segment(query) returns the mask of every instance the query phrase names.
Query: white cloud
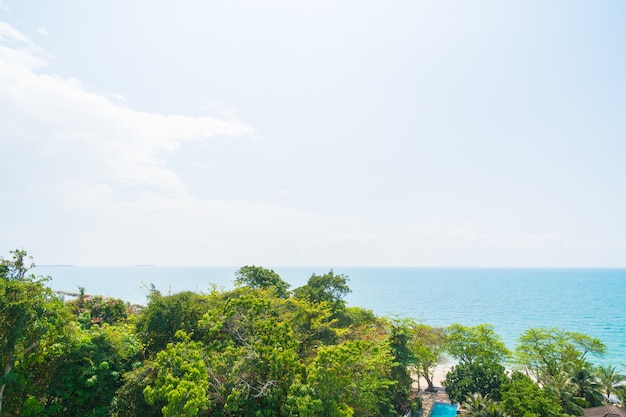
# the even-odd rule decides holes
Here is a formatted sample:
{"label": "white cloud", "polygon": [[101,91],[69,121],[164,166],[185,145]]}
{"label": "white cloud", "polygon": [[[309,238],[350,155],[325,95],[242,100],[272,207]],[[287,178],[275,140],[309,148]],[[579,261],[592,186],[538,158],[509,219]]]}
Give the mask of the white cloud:
{"label": "white cloud", "polygon": [[175,172],[166,165],[162,157],[163,153],[174,152],[186,141],[200,141],[219,136],[233,137],[253,135],[253,129],[234,118],[194,117],[173,114],[165,115],[137,111],[117,103],[124,98],[120,94],[113,101],[87,88],[78,80],[65,78],[45,72],[48,58],[31,40],[6,23],[0,22],[0,104],[11,111],[0,116],[0,121],[5,128],[5,141],[32,141],[34,153],[41,157],[56,158],[60,164],[57,174],[69,167],[82,167],[78,172],[62,174],[60,179],[67,183],[76,173],[85,179],[84,186],[105,183],[123,187],[147,187],[180,195],[186,192],[185,186]]}
{"label": "white cloud", "polygon": [[48,30],[42,27],[41,27],[37,29],[37,33],[41,36],[44,37],[48,37],[50,34]]}
{"label": "white cloud", "polygon": [[[196,117],[148,113],[129,108],[122,100],[92,91],[78,80],[65,78],[48,71],[49,57],[28,38],[6,23],[0,23],[0,108],[7,110],[0,113],[4,162],[0,167],[0,177],[16,179],[3,185],[1,197],[4,236],[0,242],[12,246],[16,240],[29,248],[45,248],[44,256],[61,258],[84,264],[132,264],[144,262],[160,264],[219,264],[237,265],[251,262],[289,264],[298,263],[307,252],[315,253],[312,262],[339,261],[337,248],[346,245],[345,235],[350,242],[358,238],[359,223],[347,217],[317,214],[251,201],[200,198],[189,191],[183,178],[164,156],[175,153],[188,142],[210,141],[213,137],[255,138],[254,129],[238,120],[233,109],[212,116]],[[215,163],[197,162],[195,167],[212,168]]]}

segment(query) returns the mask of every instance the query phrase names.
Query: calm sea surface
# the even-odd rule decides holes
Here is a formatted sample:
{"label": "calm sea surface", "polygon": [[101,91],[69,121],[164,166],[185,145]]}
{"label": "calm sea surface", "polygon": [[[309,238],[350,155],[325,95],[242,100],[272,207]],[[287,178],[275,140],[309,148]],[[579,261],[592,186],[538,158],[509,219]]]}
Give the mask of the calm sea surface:
{"label": "calm sea surface", "polygon": [[[608,347],[608,355],[598,361],[606,364],[623,365],[622,369],[626,372],[626,269],[477,269],[409,268],[335,268],[333,272],[348,275],[351,292],[346,298],[349,305],[368,308],[378,315],[416,318],[432,326],[445,326],[455,323],[470,325],[491,323],[510,348],[514,347],[518,336],[526,329],[532,327],[561,327],[600,338]],[[145,304],[149,285],[154,284],[162,293],[186,291],[206,292],[214,284],[227,290],[233,288],[235,267],[37,267],[34,273],[53,277],[50,286],[55,290],[75,291],[82,285],[88,294],[99,294],[121,298],[139,304]],[[275,271],[294,288],[303,285],[313,273],[322,274],[330,270],[318,267],[274,267]]]}

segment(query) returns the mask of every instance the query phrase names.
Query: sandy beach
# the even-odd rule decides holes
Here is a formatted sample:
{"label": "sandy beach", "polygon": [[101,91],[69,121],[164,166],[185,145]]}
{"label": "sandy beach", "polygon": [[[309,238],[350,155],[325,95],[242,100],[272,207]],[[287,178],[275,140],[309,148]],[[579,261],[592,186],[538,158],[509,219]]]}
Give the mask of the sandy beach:
{"label": "sandy beach", "polygon": [[[444,381],[446,375],[450,370],[454,364],[441,364],[436,366],[433,377],[433,386],[439,390],[443,389],[442,381]],[[416,390],[423,390],[428,386],[426,381],[422,376],[418,379],[416,374],[414,374],[413,377],[415,381],[412,387]]]}

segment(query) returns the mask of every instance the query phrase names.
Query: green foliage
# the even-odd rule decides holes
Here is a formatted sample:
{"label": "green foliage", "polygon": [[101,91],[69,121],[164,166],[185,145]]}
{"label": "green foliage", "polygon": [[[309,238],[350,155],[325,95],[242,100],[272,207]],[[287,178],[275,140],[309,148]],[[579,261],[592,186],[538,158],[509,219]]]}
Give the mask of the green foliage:
{"label": "green foliage", "polygon": [[307,358],[315,355],[317,346],[324,344],[335,344],[344,331],[338,327],[338,320],[333,317],[333,313],[328,303],[315,304],[307,300],[303,300],[292,297],[284,301],[277,309],[283,316],[285,322],[289,324],[298,343],[298,354],[303,358]]}
{"label": "green foliage", "polygon": [[626,376],[620,373],[618,369],[612,365],[603,366],[605,365],[600,365],[595,372],[599,383],[605,397],[607,401],[611,394],[615,392],[616,387],[625,382],[626,382]]}
{"label": "green foliage", "polygon": [[562,417],[563,411],[555,394],[547,389],[543,389],[536,383],[527,376],[519,372],[514,372],[509,380],[501,386],[502,398],[501,404],[506,413],[511,417]]}
{"label": "green foliage", "polygon": [[391,369],[391,379],[396,382],[390,389],[391,402],[395,410],[398,415],[405,415],[414,408],[411,399],[411,388],[413,381],[411,376],[409,367],[415,362],[415,357],[409,345],[411,341],[411,333],[408,321],[397,320],[390,323],[389,345],[395,361]]}
{"label": "green foliage", "polygon": [[148,354],[154,354],[164,349],[168,343],[172,342],[177,331],[181,330],[192,335],[197,328],[199,321],[209,308],[208,297],[191,292],[182,292],[174,295],[164,296],[155,291],[151,294],[148,306],[141,311],[136,324],[138,336],[143,343]]}
{"label": "green foliage", "polygon": [[618,399],[622,405],[622,407],[626,407],[626,385],[621,385],[623,386],[616,387],[615,390],[615,394]]}
{"label": "green foliage", "polygon": [[84,287],[79,287],[79,296],[74,300],[68,301],[67,304],[72,310],[83,327],[90,327],[97,324],[115,324],[120,323],[127,319],[130,308],[129,303],[122,301],[124,300],[108,297],[104,297],[99,295],[93,296],[86,295]]}
{"label": "green foliage", "polygon": [[181,342],[168,344],[166,349],[158,353],[155,362],[156,368],[158,369],[156,378],[153,384],[147,386],[144,390],[144,395],[148,403],[152,405],[159,401],[165,403],[161,410],[164,417],[195,417],[200,411],[209,409],[209,401],[206,396],[209,376],[205,364],[205,357],[202,343],[191,341],[185,333],[180,331],[176,333],[182,340]]}
{"label": "green foliage", "polygon": [[393,414],[392,408],[388,398],[384,395],[395,383],[390,378],[389,371],[393,363],[393,358],[388,348],[378,343],[362,341],[349,341],[342,344],[320,348],[317,356],[307,368],[308,386],[299,388],[298,394],[305,396],[299,399],[290,398],[290,403],[294,403],[298,406],[297,413],[302,416],[322,415],[327,416],[385,416]]}
{"label": "green foliage", "polygon": [[458,403],[463,402],[466,397],[476,394],[480,394],[484,397],[488,396],[495,401],[499,401],[501,393],[501,385],[506,379],[506,375],[504,371],[504,367],[498,363],[491,361],[475,360],[471,362],[462,362],[453,367],[447,375],[443,384],[451,401]]}
{"label": "green foliage", "polygon": [[446,329],[448,346],[447,349],[450,354],[460,362],[472,362],[477,360],[500,363],[504,360],[509,357],[510,353],[501,339],[495,332],[492,325],[487,324],[483,324],[475,326],[465,326],[458,324],[453,324]]}
{"label": "green foliage", "polygon": [[410,322],[410,340],[409,347],[413,355],[415,368],[419,376],[423,376],[427,383],[426,391],[434,391],[433,380],[434,367],[442,360],[443,354],[447,346],[447,336],[443,328],[432,327],[422,323]]}
{"label": "green foliage", "polygon": [[44,393],[41,400],[45,407],[40,416],[57,417],[72,415],[91,417],[107,416],[116,392],[121,385],[121,375],[129,369],[132,363],[138,359],[141,351],[141,345],[127,327],[104,325],[102,328],[94,327],[88,331],[79,331],[60,345],[56,351],[49,352],[46,356],[46,361],[38,368],[40,372],[48,374]]}
{"label": "green foliage", "polygon": [[3,371],[0,382],[0,413],[5,401],[5,390],[9,384],[8,390],[13,397],[9,408],[17,411],[26,400],[23,396],[27,394],[27,387],[24,379],[24,366],[38,354],[40,349],[53,343],[65,330],[70,321],[67,309],[46,285],[48,278],[36,277],[28,272],[32,265],[26,252],[22,250],[11,251],[12,259],[8,260],[0,258],[0,367]]}
{"label": "green foliage", "polygon": [[575,396],[584,400],[585,407],[594,407],[602,405],[604,399],[601,391],[602,387],[598,381],[595,374],[591,370],[592,366],[589,364],[583,364],[583,365],[573,370],[570,379],[572,384],[573,384]]}
{"label": "green foliage", "polygon": [[484,396],[476,392],[475,394],[469,395],[465,398],[463,406],[467,412],[465,413],[469,417],[505,417],[506,413],[498,402],[494,401],[488,396]]}
{"label": "green foliage", "polygon": [[555,378],[562,372],[572,375],[575,370],[587,367],[586,354],[592,354],[598,356],[604,354],[606,348],[600,340],[577,332],[572,332],[557,328],[532,328],[525,331],[520,337],[515,353],[516,361],[528,367],[538,381],[544,384],[549,384],[551,379]]}
{"label": "green foliage", "polygon": [[296,298],[305,299],[313,303],[318,303],[327,302],[331,307],[333,313],[337,314],[343,312],[345,305],[343,298],[351,291],[347,284],[348,278],[342,274],[336,275],[332,270],[324,275],[319,275],[313,274],[309,279],[307,284],[294,290],[294,295]]}
{"label": "green foliage", "polygon": [[220,302],[204,316],[201,323],[204,341],[207,347],[207,366],[210,371],[209,396],[214,399],[212,409],[214,413],[227,413],[231,415],[278,415],[284,404],[291,385],[302,368],[297,352],[298,344],[291,327],[278,313],[284,301],[276,297],[271,290],[262,290],[240,289],[223,296]]}
{"label": "green foliage", "polygon": [[576,388],[572,381],[572,378],[564,372],[562,372],[553,377],[550,377],[549,384],[545,386],[545,389],[549,390],[554,393],[557,398],[559,399],[561,407],[564,413],[571,415],[580,416],[584,414],[583,407],[587,407],[590,405],[581,397],[577,396],[576,392]]}
{"label": "green foliage", "polygon": [[152,290],[147,307],[137,315],[129,315],[129,305],[121,300],[86,295],[83,288],[78,299],[64,304],[53,296],[45,284],[47,279],[28,275],[28,257],[24,251],[15,251],[11,260],[0,259],[0,363],[5,371],[1,381],[0,396],[9,415],[53,417],[71,415],[90,417],[121,417],[204,416],[227,417],[398,416],[422,406],[411,394],[411,368],[426,378],[432,388],[432,372],[446,348],[459,362],[448,375],[445,383],[450,399],[464,403],[470,417],[555,417],[561,413],[580,414],[582,406],[595,404],[602,399],[599,389],[608,394],[622,378],[613,367],[591,369],[585,355],[602,353],[604,346],[597,340],[581,334],[557,330],[528,331],[521,340],[516,357],[541,377],[544,388],[519,372],[508,379],[500,362],[507,358],[508,352],[489,324],[471,327],[454,325],[445,330],[408,320],[386,320],[361,307],[347,307],[343,298],[348,294],[347,277],[330,273],[313,276],[290,296],[287,285],[274,271],[254,266],[245,266],[236,273],[237,288],[226,292],[215,289],[208,294],[182,293],[166,296]]}
{"label": "green foliage", "polygon": [[276,295],[280,298],[287,298],[289,295],[289,290],[290,285],[281,279],[279,275],[271,269],[267,269],[259,266],[243,266],[235,274],[235,284],[239,286],[248,286],[254,289],[268,289],[272,288],[276,291]]}
{"label": "green foliage", "polygon": [[150,363],[127,372],[123,376],[123,383],[117,392],[115,397],[111,405],[111,417],[162,417],[161,408],[166,405],[164,400],[154,399],[153,404],[148,404],[144,395],[144,390],[155,382],[157,370],[152,363]]}

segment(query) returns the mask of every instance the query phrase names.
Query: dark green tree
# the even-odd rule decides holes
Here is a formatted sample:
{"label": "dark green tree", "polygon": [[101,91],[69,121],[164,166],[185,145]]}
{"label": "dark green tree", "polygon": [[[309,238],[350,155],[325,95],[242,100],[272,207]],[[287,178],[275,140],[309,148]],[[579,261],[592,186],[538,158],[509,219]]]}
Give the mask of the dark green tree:
{"label": "dark green tree", "polygon": [[281,278],[275,271],[258,266],[242,266],[235,274],[235,284],[238,286],[248,286],[254,289],[274,289],[278,298],[285,298],[289,297],[289,284],[281,279]]}
{"label": "dark green tree", "polygon": [[148,404],[144,395],[144,390],[155,383],[158,369],[156,364],[152,361],[149,361],[145,364],[137,368],[127,372],[123,375],[122,384],[118,390],[111,406],[111,417],[162,417],[163,415],[161,410],[166,404],[164,400],[153,398],[152,404]]}
{"label": "dark green tree", "polygon": [[330,306],[335,314],[343,312],[345,305],[344,297],[351,291],[347,284],[348,277],[340,274],[335,274],[332,270],[324,275],[319,275],[313,274],[309,279],[307,284],[294,290],[294,297],[308,300],[314,303],[320,303],[327,302]]}
{"label": "dark green tree", "polygon": [[462,403],[466,397],[476,394],[480,394],[484,397],[488,396],[495,401],[499,401],[501,396],[501,385],[507,378],[503,366],[496,362],[485,360],[475,360],[471,362],[462,362],[456,365],[449,371],[443,384],[451,401],[458,403]]}
{"label": "dark green tree", "polygon": [[397,320],[390,323],[389,345],[395,361],[391,369],[391,378],[395,381],[394,385],[390,387],[391,402],[394,407],[395,411],[398,415],[405,415],[415,408],[411,398],[411,389],[413,381],[410,372],[410,368],[415,362],[415,357],[413,352],[410,348],[411,336],[412,338],[410,322],[406,322],[401,320]]}
{"label": "dark green tree", "polygon": [[602,387],[597,379],[596,374],[592,372],[592,368],[591,364],[587,364],[574,369],[570,378],[575,390],[575,395],[580,398],[584,399],[586,407],[594,407],[602,405],[603,401]]}
{"label": "dark green tree", "polygon": [[148,354],[155,354],[164,349],[168,343],[172,342],[177,331],[182,330],[187,333],[192,334],[196,331],[199,321],[209,309],[209,300],[207,296],[191,292],[185,292],[164,296],[154,290],[150,296],[148,306],[142,310],[137,319],[136,327],[138,336],[143,343]]}
{"label": "dark green tree", "polygon": [[140,359],[142,347],[139,341],[126,325],[111,326],[106,324],[101,327],[94,326],[89,330],[79,330],[62,344],[57,345],[57,349],[46,353],[44,361],[34,370],[47,375],[45,386],[41,387],[41,403],[44,407],[38,415],[45,417],[79,416],[90,417],[104,417],[109,415],[109,409],[116,393],[122,382],[122,374],[131,369],[132,365]]}

